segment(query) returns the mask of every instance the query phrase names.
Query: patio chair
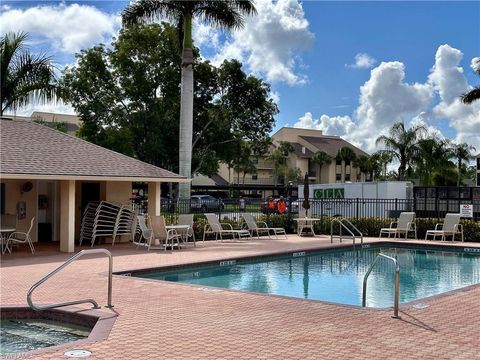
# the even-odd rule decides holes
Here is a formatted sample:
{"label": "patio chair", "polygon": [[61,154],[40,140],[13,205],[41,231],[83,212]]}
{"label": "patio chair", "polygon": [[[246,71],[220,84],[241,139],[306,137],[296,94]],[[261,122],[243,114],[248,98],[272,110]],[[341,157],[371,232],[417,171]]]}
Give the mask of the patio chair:
{"label": "patio chair", "polygon": [[223,235],[230,235],[234,240],[237,235],[240,240],[243,237],[247,237],[251,238],[251,235],[249,231],[244,229],[242,230],[234,230],[231,224],[227,223],[220,223],[216,215],[212,213],[208,214],[205,214],[208,222],[204,227],[203,238],[203,243],[207,234],[215,234],[215,239],[218,240],[218,237],[223,243]]}
{"label": "patio chair", "polygon": [[314,222],[306,218],[306,210],[302,208],[299,212],[298,225],[297,231],[298,235],[302,235],[303,231],[308,229],[315,237],[314,228]]}
{"label": "patio chair", "polygon": [[452,241],[455,241],[455,234],[460,234],[462,242],[464,241],[463,227],[460,223],[460,214],[446,213],[445,219],[443,223],[437,223],[434,230],[427,230],[425,238],[426,241],[429,235],[433,237],[433,240],[436,240],[437,236],[441,236],[441,240],[444,241],[447,236],[452,236]]}
{"label": "patio chair", "polygon": [[144,215],[137,215],[137,218],[138,226],[140,229],[140,239],[137,241],[132,241],[137,245],[137,249],[140,246],[147,246],[151,243],[153,235],[153,231],[147,225],[146,216]]}
{"label": "patio chair", "polygon": [[251,214],[246,213],[242,215],[244,220],[244,224],[251,233],[253,235],[256,233],[258,239],[260,237],[260,233],[266,233],[270,239],[270,233],[274,232],[273,233],[278,240],[278,234],[284,235],[286,240],[286,232],[284,228],[280,228],[278,227],[274,228],[268,227],[267,223],[262,221],[256,222]]}
{"label": "patio chair", "polygon": [[188,243],[190,237],[193,241],[194,246],[196,246],[196,241],[194,232],[193,228],[194,218],[193,220],[194,215],[192,214],[179,214],[178,219],[178,225],[187,225],[189,226],[188,230],[182,231],[184,230],[180,231],[180,232],[183,238],[184,242]]}
{"label": "patio chair", "polygon": [[399,217],[397,221],[391,222],[389,228],[380,228],[379,240],[382,236],[382,234],[388,234],[388,239],[393,234],[395,239],[399,234],[405,234],[405,240],[407,239],[410,232],[413,232],[415,236],[415,240],[417,237],[417,233],[415,221],[415,212],[401,212]]}
{"label": "patio chair", "polygon": [[33,255],[35,253],[35,249],[32,242],[31,235],[30,235],[34,225],[35,217],[32,217],[30,224],[30,226],[27,232],[19,232],[17,231],[10,234],[7,240],[6,247],[6,248],[10,253],[11,251],[11,244],[28,244]]}
{"label": "patio chair", "polygon": [[[167,231],[165,223],[165,218],[162,216],[150,216],[151,226],[153,234],[150,238],[148,246],[148,250],[153,249],[157,249],[163,247],[165,251],[169,245],[169,241],[172,251],[174,246],[174,242],[175,240],[178,247],[181,239],[181,235],[177,233],[176,229],[170,229]],[[152,242],[154,243],[152,246]]]}

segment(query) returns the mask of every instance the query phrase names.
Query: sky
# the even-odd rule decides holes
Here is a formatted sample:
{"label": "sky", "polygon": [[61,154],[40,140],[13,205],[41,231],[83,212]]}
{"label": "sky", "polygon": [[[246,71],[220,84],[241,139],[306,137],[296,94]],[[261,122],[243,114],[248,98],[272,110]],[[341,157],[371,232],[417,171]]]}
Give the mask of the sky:
{"label": "sky", "polygon": [[[326,135],[338,135],[369,152],[376,151],[375,138],[386,133],[395,121],[404,121],[407,126],[423,125],[434,135],[473,145],[480,153],[480,101],[466,106],[459,101],[459,95],[480,84],[480,78],[471,67],[473,59],[480,56],[480,2],[476,1],[372,1],[336,1],[256,0],[257,16],[246,18],[244,29],[225,34],[202,23],[194,23],[194,43],[200,48],[202,57],[218,64],[227,59],[236,58],[244,64],[244,70],[271,84],[271,96],[277,101],[280,112],[276,117],[275,131],[284,126],[320,129]],[[75,53],[101,43],[109,44],[121,26],[120,12],[130,1],[2,1],[0,3],[0,32],[25,31],[29,33],[32,52],[44,52],[52,56],[58,68],[75,64]],[[30,105],[16,113],[29,115],[33,110],[73,113],[73,109],[67,104]]]}

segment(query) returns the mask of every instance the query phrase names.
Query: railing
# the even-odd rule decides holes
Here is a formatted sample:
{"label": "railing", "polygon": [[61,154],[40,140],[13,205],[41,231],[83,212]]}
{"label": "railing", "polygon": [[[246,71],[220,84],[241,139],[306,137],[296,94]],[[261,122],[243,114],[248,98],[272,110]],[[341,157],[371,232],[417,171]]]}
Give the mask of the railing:
{"label": "railing", "polygon": [[56,304],[44,305],[42,306],[34,305],[32,301],[32,294],[35,289],[61,270],[77,259],[86,254],[102,253],[107,255],[109,258],[108,292],[108,301],[106,307],[109,308],[114,308],[111,303],[112,295],[112,282],[113,260],[111,253],[105,249],[90,249],[86,250],[82,250],[68,259],[62,264],[32,285],[27,294],[27,302],[31,309],[36,311],[40,311],[58,307],[87,303],[91,303],[95,309],[101,308],[94,299],[85,299],[66,302]]}
{"label": "railing", "polygon": [[366,299],[367,283],[368,277],[373,269],[378,260],[382,257],[389,260],[393,262],[395,266],[395,283],[394,306],[394,313],[393,318],[401,318],[398,314],[399,310],[399,274],[400,270],[398,262],[395,258],[386,255],[381,253],[379,253],[375,259],[369,267],[364,277],[363,283],[362,302],[362,306],[365,307],[366,305]]}
{"label": "railing", "polygon": [[[333,243],[334,236],[338,236],[341,243],[343,237],[342,233],[342,229],[345,229],[349,233],[352,238],[354,249],[356,244],[355,238],[359,236],[361,240],[361,244],[363,244],[363,236],[362,232],[347,219],[343,218],[334,218],[331,222],[331,243]],[[339,235],[335,235],[333,234],[334,230],[334,226],[337,222],[340,226],[339,231]],[[357,235],[354,234],[352,230],[356,231]]]}

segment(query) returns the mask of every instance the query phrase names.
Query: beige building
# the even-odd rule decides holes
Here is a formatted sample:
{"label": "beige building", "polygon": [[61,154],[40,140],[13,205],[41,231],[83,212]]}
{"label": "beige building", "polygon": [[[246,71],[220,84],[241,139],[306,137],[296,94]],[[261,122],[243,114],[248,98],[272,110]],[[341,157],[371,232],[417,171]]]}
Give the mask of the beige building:
{"label": "beige building", "polygon": [[480,186],[480,153],[476,155],[476,186]]}
{"label": "beige building", "polygon": [[76,115],[45,112],[34,111],[29,117],[25,116],[7,115],[5,117],[14,119],[15,120],[26,120],[30,121],[32,120],[41,122],[42,121],[50,123],[54,123],[65,124],[66,129],[67,133],[71,135],[75,135],[81,124],[81,119]]}
{"label": "beige building", "polygon": [[[293,128],[289,127],[283,127],[272,136],[273,144],[272,150],[282,142],[287,142],[292,144],[294,152],[289,155],[288,162],[289,169],[299,169],[301,174],[309,173],[311,183],[332,183],[365,181],[365,174],[361,174],[359,170],[350,163],[343,161],[337,161],[335,158],[339,150],[343,147],[350,147],[357,155],[368,155],[368,154],[338,136],[331,136],[323,135],[321,130]],[[271,185],[275,183],[273,168],[273,162],[266,159],[266,157],[256,160],[257,174],[247,174],[243,180],[243,174],[239,174],[225,164],[221,164],[218,175],[227,182],[244,184]],[[331,163],[320,168],[310,160],[317,151],[324,151],[333,158]]]}
{"label": "beige building", "polygon": [[[67,134],[54,130],[47,126],[37,124],[31,121],[5,119],[1,118],[0,123],[1,142],[0,146],[1,214],[15,215],[17,231],[27,232],[32,218],[36,218],[31,236],[33,241],[59,241],[60,251],[73,252],[75,248],[75,240],[79,238],[82,211],[89,201],[107,201],[123,204],[132,198],[132,182],[148,182],[149,204],[149,214],[160,215],[160,183],[165,182],[185,182],[189,180],[171,172],[124,155],[101,147]],[[41,238],[47,234],[49,239]],[[47,226],[49,231],[42,232]]]}

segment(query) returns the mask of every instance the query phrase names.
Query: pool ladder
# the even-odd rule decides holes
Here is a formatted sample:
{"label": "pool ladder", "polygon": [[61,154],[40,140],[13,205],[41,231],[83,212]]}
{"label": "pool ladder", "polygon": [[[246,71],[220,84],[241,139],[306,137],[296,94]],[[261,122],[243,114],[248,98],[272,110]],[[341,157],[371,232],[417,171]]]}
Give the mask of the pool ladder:
{"label": "pool ladder", "polygon": [[366,305],[366,299],[367,283],[368,277],[373,269],[373,268],[379,259],[382,258],[393,262],[395,267],[395,278],[394,309],[394,313],[393,318],[400,318],[399,314],[399,272],[400,270],[398,262],[395,258],[386,255],[381,253],[379,253],[369,267],[364,277],[363,283],[362,302],[362,306],[365,307]]}
{"label": "pool ladder", "polygon": [[[331,222],[331,243],[333,243],[334,238],[337,237],[339,238],[340,242],[342,242],[343,236],[352,237],[354,249],[356,242],[356,237],[360,237],[361,244],[363,245],[363,235],[358,228],[351,223],[348,219],[340,217],[334,217]],[[337,222],[340,225],[339,230],[339,235],[333,235],[334,230],[334,226]],[[345,229],[349,235],[342,235],[342,229]]]}
{"label": "pool ladder", "polygon": [[101,253],[107,255],[109,258],[108,289],[108,302],[106,306],[108,308],[114,308],[111,302],[112,296],[112,279],[113,261],[112,254],[107,249],[89,249],[85,250],[82,250],[72,256],[59,266],[44,276],[32,285],[27,294],[27,302],[31,309],[36,311],[40,311],[58,307],[87,303],[91,303],[94,309],[99,309],[100,307],[96,301],[90,298],[48,305],[34,305],[32,301],[32,294],[35,289],[51,277],[74,261],[86,254],[94,254]]}

